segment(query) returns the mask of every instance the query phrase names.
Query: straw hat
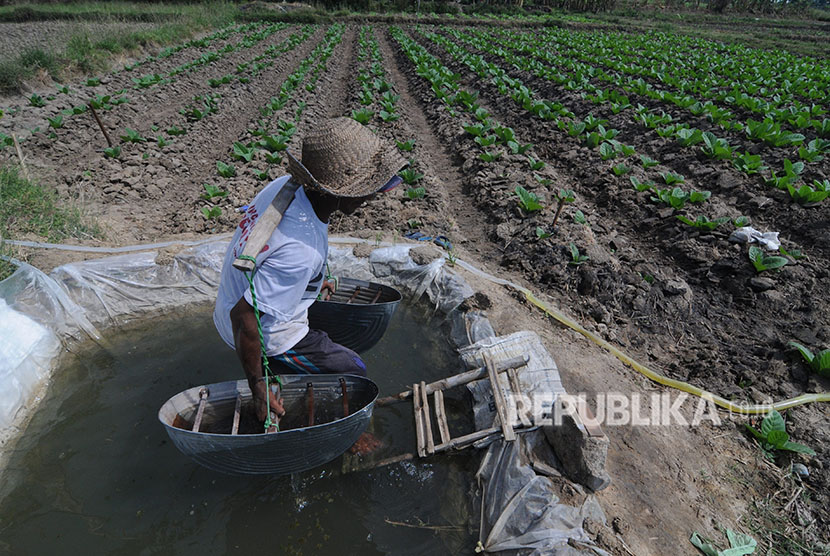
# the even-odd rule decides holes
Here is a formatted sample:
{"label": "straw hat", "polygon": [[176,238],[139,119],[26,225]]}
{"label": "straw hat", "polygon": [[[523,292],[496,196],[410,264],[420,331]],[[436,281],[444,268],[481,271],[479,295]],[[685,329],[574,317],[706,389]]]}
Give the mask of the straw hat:
{"label": "straw hat", "polygon": [[304,136],[302,146],[302,163],[288,152],[288,169],[294,180],[305,186],[334,196],[355,198],[368,196],[379,191],[401,169],[409,164],[400,154],[395,147],[386,145],[367,128],[350,118],[339,117],[327,120]]}

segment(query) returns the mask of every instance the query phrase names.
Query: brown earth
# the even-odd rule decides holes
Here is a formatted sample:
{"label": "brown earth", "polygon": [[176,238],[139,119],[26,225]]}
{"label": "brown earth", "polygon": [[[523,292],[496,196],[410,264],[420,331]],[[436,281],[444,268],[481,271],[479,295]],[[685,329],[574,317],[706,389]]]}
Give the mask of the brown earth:
{"label": "brown earth", "polygon": [[[408,200],[403,186],[347,218],[333,217],[330,232],[399,241],[410,230],[450,237],[458,257],[540,293],[542,298],[653,369],[737,401],[776,400],[830,389],[828,381],[810,373],[786,345],[792,339],[818,350],[830,344],[830,298],[821,293],[828,276],[830,225],[827,204],[805,209],[725,163],[712,162],[649,131],[557,87],[488,57],[545,98],[561,101],[580,118],[592,112],[620,131],[619,140],[662,162],[658,169],[685,174],[688,188],[712,190],[708,216],[748,214],[757,229],[780,231],[786,249],[801,249],[809,256],[772,273],[756,274],[747,259],[746,248],[729,242],[728,233],[691,231],[667,210],[631,188],[627,176],[615,177],[595,153],[548,122],[534,119],[412,28],[406,32],[461,76],[462,87],[480,91],[479,102],[500,122],[513,127],[521,143],[533,143],[532,155],[548,164],[539,174],[551,180],[549,187],[535,181],[523,156],[507,155],[493,165],[480,161],[478,147],[443,106],[383,25],[375,25],[385,78],[399,95],[397,121],[372,120],[371,126],[385,141],[414,139],[413,168],[423,175],[424,199]],[[324,117],[346,115],[361,107],[357,73],[371,63],[359,57],[359,26],[349,24],[324,66],[313,60],[285,106],[266,116],[260,111],[323,39],[328,29],[319,28],[289,52],[269,59],[267,49],[303,32],[301,25],[284,28],[245,48],[240,33],[108,76],[94,89],[79,83],[41,108],[31,107],[25,98],[0,98],[0,132],[19,135],[29,171],[96,216],[107,232],[105,241],[83,241],[92,245],[123,245],[231,231],[239,219],[237,212],[267,181],[284,172],[284,162],[270,165],[259,150],[250,162],[233,159],[232,144],[259,140],[250,132],[265,127],[275,134],[280,121],[295,122],[297,131],[288,148],[297,153],[302,133]],[[747,530],[784,496],[786,509],[774,514],[785,534],[830,542],[830,438],[827,406],[815,403],[786,412],[792,438],[817,450],[817,457],[783,457],[773,466],[742,431],[743,418],[725,418],[721,426],[607,427],[612,486],[598,495],[613,527],[599,530],[613,554],[694,554],[688,538],[693,530],[718,539],[717,525]],[[567,390],[590,395],[612,391],[643,395],[666,392],[572,332],[557,326],[509,291],[471,275],[466,277],[491,300],[490,317],[500,335],[525,328],[539,332],[559,365]],[[119,160],[102,156],[106,142],[89,113],[67,117],[52,139],[46,119],[95,95],[122,90],[129,102],[98,112],[111,138],[123,149]],[[217,60],[171,77],[171,81],[143,89],[133,88],[132,78],[156,73],[166,78],[171,69],[211,51],[220,54]],[[578,201],[565,209],[550,239],[537,239],[536,226],[549,227],[555,206],[550,200],[559,188],[574,189]],[[207,79],[236,74],[237,67],[263,55],[272,64],[246,82],[210,87]],[[543,212],[528,215],[519,209],[513,190],[519,184],[549,200]],[[194,96],[217,95],[218,112],[190,122],[180,111],[199,105]],[[23,252],[36,265],[47,270],[69,258],[47,250]],[[782,552],[798,553],[771,532],[767,518],[757,540]],[[202,199],[204,182],[222,187],[229,195],[210,201]],[[805,463],[810,475],[802,481],[785,472],[790,461]],[[583,265],[570,265],[570,242],[591,258]],[[151,141],[129,144],[118,139],[130,127]],[[218,176],[216,161],[235,164],[236,177]],[[200,209],[214,204],[223,210],[219,218],[205,219]],[[0,164],[16,163],[17,156],[8,147],[0,152]],[[810,167],[811,176],[828,177],[827,161]],[[175,125],[188,133],[170,138],[164,131]],[[573,221],[576,208],[586,214],[588,226]],[[155,136],[171,139],[170,145],[158,147]],[[764,156],[777,161],[785,155],[765,151]],[[645,175],[632,158],[635,176]]]}

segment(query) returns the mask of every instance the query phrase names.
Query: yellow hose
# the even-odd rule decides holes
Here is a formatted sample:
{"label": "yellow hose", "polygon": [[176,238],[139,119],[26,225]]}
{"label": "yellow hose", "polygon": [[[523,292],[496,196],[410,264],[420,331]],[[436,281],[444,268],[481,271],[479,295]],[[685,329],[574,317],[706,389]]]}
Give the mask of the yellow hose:
{"label": "yellow hose", "polygon": [[590,332],[574,321],[550,307],[534,295],[530,290],[508,281],[490,275],[474,267],[463,261],[456,259],[456,263],[471,272],[498,284],[510,286],[523,294],[528,301],[562,324],[581,334],[599,346],[608,351],[622,362],[653,381],[658,383],[705,399],[724,409],[740,414],[748,415],[765,414],[772,410],[780,411],[793,407],[816,402],[830,402],[830,392],[824,392],[816,394],[806,394],[770,404],[758,404],[750,405],[736,404],[722,397],[687,383],[666,377],[651,370],[633,359],[603,339]]}

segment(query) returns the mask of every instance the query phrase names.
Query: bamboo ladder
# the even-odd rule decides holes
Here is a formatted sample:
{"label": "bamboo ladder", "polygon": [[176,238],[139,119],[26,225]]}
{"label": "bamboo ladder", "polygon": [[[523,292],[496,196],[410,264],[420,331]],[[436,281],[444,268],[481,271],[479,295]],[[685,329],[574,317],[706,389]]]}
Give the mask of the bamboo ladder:
{"label": "bamboo ladder", "polygon": [[[519,392],[519,385],[515,369],[526,365],[528,358],[524,356],[516,357],[494,364],[489,355],[484,354],[484,367],[478,368],[427,384],[423,381],[413,384],[412,390],[378,400],[378,406],[412,397],[416,433],[417,453],[420,458],[452,449],[463,449],[482,439],[501,433],[506,441],[513,441],[516,437],[512,424],[509,420],[507,404],[498,380],[499,373],[507,372],[511,387],[515,392]],[[444,390],[485,378],[489,379],[493,393],[495,405],[501,425],[474,432],[463,436],[452,438],[449,429],[444,403]],[[436,444],[433,434],[431,413],[429,400],[432,393],[434,411],[441,442]]]}

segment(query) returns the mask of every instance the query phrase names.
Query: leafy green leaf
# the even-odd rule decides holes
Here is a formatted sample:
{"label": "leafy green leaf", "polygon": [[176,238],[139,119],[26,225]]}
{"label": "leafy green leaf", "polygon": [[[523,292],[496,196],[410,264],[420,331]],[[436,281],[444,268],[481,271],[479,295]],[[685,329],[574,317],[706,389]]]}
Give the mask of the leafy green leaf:
{"label": "leafy green leaf", "polygon": [[539,201],[538,197],[521,186],[516,186],[514,191],[519,199],[519,204],[525,211],[530,212],[540,210],[544,207]]}
{"label": "leafy green leaf", "polygon": [[769,433],[772,431],[786,431],[786,428],[784,420],[781,414],[775,410],[771,410],[762,421],[761,426],[761,432],[765,437],[769,438]]}

